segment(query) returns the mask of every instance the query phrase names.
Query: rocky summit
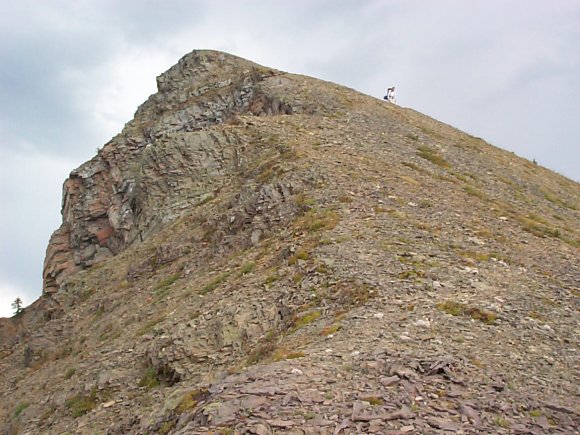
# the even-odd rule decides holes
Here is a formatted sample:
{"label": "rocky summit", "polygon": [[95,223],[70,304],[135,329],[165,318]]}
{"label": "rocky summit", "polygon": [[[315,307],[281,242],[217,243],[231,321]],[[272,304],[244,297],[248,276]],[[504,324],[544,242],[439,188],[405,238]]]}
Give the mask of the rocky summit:
{"label": "rocky summit", "polygon": [[103,146],[94,158],[72,171],[63,188],[62,224],[52,236],[45,255],[43,296],[12,319],[0,319],[0,423],[4,434],[444,434],[573,434],[580,428],[578,304],[580,277],[580,185],[531,162],[421,114],[332,83],[264,67],[228,54],[211,51],[193,51],[157,79],[158,91],[143,104],[121,133]]}

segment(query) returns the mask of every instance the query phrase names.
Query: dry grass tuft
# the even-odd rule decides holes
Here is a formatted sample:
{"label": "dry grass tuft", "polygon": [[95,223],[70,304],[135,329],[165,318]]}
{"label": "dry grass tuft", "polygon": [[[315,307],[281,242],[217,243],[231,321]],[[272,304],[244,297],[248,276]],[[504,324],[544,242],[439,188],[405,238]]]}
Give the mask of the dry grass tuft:
{"label": "dry grass tuft", "polygon": [[430,147],[424,145],[418,146],[417,155],[420,157],[431,162],[436,165],[443,168],[450,168],[451,164],[442,157],[437,151]]}
{"label": "dry grass tuft", "polygon": [[495,313],[475,307],[470,307],[464,304],[453,301],[448,300],[438,304],[437,308],[442,311],[453,316],[468,316],[483,323],[488,324],[494,324],[497,319],[497,315]]}

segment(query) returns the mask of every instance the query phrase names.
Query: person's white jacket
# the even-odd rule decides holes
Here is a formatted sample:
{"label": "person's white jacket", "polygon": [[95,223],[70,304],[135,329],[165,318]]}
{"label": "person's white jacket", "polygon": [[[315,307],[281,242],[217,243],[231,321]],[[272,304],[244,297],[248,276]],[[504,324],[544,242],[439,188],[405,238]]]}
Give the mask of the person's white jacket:
{"label": "person's white jacket", "polygon": [[388,101],[392,103],[396,104],[396,99],[395,88],[393,87],[390,91],[388,95]]}

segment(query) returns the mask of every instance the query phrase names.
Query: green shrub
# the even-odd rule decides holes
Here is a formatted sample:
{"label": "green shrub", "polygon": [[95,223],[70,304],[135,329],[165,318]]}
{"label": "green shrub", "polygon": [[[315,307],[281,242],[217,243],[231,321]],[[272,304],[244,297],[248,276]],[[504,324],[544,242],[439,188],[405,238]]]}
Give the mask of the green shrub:
{"label": "green shrub", "polygon": [[468,316],[483,323],[488,324],[494,324],[497,319],[497,315],[495,313],[475,307],[470,307],[464,304],[448,300],[438,304],[437,307],[440,310],[448,314],[455,316]]}
{"label": "green shrub", "polygon": [[306,250],[302,249],[299,249],[293,256],[289,258],[288,263],[289,265],[293,265],[297,263],[298,260],[302,260],[305,261],[309,259],[309,254]]}
{"label": "green shrub", "polygon": [[341,329],[342,329],[342,325],[338,323],[332,325],[330,325],[323,328],[320,333],[321,336],[326,336],[331,335],[337,332]]}
{"label": "green shrub", "polygon": [[96,389],[93,388],[89,395],[81,394],[77,395],[70,399],[65,402],[65,405],[69,410],[74,418],[80,417],[86,414],[96,407]]}
{"label": "green shrub", "polygon": [[250,352],[246,361],[247,365],[252,365],[264,360],[270,356],[275,351],[276,347],[273,342],[268,341],[264,343],[260,343]]}
{"label": "green shrub", "polygon": [[361,397],[361,400],[369,403],[373,406],[381,406],[385,403],[383,398],[375,396],[363,396],[365,397]]}
{"label": "green shrub", "polygon": [[272,357],[273,361],[281,361],[285,360],[301,358],[305,356],[304,352],[300,351],[291,351],[282,349],[278,349],[280,350],[275,351]]}
{"label": "green shrub", "polygon": [[294,321],[293,324],[294,329],[299,329],[311,323],[317,319],[321,316],[321,312],[317,310],[306,314],[302,316],[297,317]]}
{"label": "green shrub", "polygon": [[22,402],[18,404],[13,413],[14,418],[17,418],[30,404],[27,402]]}
{"label": "green shrub", "polygon": [[169,291],[172,284],[180,278],[180,273],[176,273],[169,276],[161,281],[154,287],[153,291],[157,297],[162,297],[166,295]]}
{"label": "green shrub", "polygon": [[243,266],[243,267],[241,270],[241,275],[245,275],[253,271],[253,270],[255,266],[255,262],[250,262]]}
{"label": "green shrub", "polygon": [[260,340],[253,350],[249,354],[246,363],[249,365],[255,364],[266,359],[271,356],[276,349],[276,342],[278,339],[278,333],[274,328],[265,334]]}
{"label": "green shrub", "polygon": [[443,168],[447,168],[451,167],[450,163],[444,159],[441,155],[437,153],[437,151],[427,146],[423,145],[418,147],[417,155],[422,158],[427,160],[434,164]]}
{"label": "green shrub", "polygon": [[222,274],[213,279],[200,290],[199,293],[205,295],[209,293],[214,290],[221,284],[230,276],[231,272],[226,272]]}
{"label": "green shrub", "polygon": [[195,389],[186,393],[181,399],[176,409],[176,414],[181,414],[195,408],[199,402],[207,397],[208,393],[208,389]]}
{"label": "green shrub", "polygon": [[159,386],[160,384],[157,371],[154,366],[149,366],[143,375],[138,384],[139,387],[145,387],[150,390]]}
{"label": "green shrub", "polygon": [[464,187],[464,190],[468,195],[476,197],[482,200],[486,200],[487,196],[482,192],[474,187],[468,185]]}
{"label": "green shrub", "polygon": [[156,325],[164,320],[164,316],[162,316],[151,320],[146,323],[137,330],[136,335],[139,336],[146,334],[152,331],[154,327]]}

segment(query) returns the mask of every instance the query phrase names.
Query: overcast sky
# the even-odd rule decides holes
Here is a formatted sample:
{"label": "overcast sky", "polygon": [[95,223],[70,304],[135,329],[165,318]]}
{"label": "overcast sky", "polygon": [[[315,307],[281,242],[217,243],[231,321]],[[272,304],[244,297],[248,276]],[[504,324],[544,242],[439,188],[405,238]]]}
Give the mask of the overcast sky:
{"label": "overcast sky", "polygon": [[11,315],[10,303],[19,295],[27,305],[41,294],[43,257],[50,235],[60,224],[61,185],[70,171],[88,159],[130,120],[137,107],[155,90],[155,77],[177,62],[180,57],[194,49],[208,48],[226,51],[268,66],[329,80],[381,98],[387,86],[396,85],[399,104],[413,108],[555,170],[575,180],[580,180],[580,152],[578,128],[580,121],[580,1],[554,0],[437,0],[341,0],[264,1],[77,0],[0,0],[0,316]]}

